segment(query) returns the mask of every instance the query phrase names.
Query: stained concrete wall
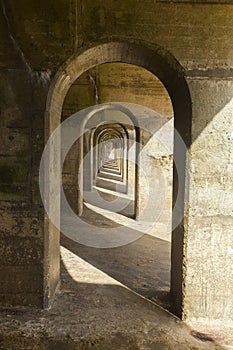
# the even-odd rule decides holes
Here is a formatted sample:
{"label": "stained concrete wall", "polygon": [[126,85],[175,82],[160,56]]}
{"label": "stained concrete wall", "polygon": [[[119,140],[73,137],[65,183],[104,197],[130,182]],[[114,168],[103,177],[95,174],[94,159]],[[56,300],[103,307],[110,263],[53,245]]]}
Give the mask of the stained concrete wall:
{"label": "stained concrete wall", "polygon": [[[38,180],[38,168],[44,141],[43,132],[43,124],[40,120],[44,112],[41,106],[37,106],[36,100],[37,92],[32,95],[33,83],[22,70],[8,72],[5,70],[0,73],[3,94],[1,100],[1,141],[0,170],[1,192],[1,217],[0,221],[1,233],[1,266],[0,270],[1,282],[0,301],[6,304],[43,305],[43,260],[44,256],[43,231],[43,220],[44,216],[39,193]],[[34,101],[34,110],[31,109]]]}
{"label": "stained concrete wall", "polygon": [[[139,180],[138,193],[139,199],[138,208],[139,210],[138,215],[140,220],[145,222],[162,225],[166,228],[168,233],[170,227],[170,234],[167,234],[168,240],[171,236],[172,196],[173,164],[173,139],[174,127],[173,118],[167,119],[163,116],[160,118],[156,114],[149,122],[150,127],[146,130],[141,129],[141,149],[139,157]],[[163,118],[165,124],[161,127],[161,118]],[[158,229],[158,225],[154,225],[155,229],[154,234]],[[157,130],[155,134],[151,133],[152,130]]]}
{"label": "stained concrete wall", "polygon": [[[1,236],[2,240],[1,279],[0,295],[3,304],[32,304],[40,305],[43,292],[43,251],[44,241],[42,207],[39,199],[33,199],[32,193],[38,193],[38,159],[42,151],[43,137],[42,131],[44,127],[45,102],[48,86],[41,84],[40,76],[45,77],[48,82],[61,65],[73,55],[100,41],[120,40],[141,42],[150,47],[157,45],[171,53],[184,68],[191,94],[193,114],[191,160],[191,169],[190,198],[186,197],[187,217],[185,223],[185,250],[180,254],[184,256],[182,270],[184,282],[181,297],[184,302],[180,313],[189,320],[196,319],[223,321],[232,321],[233,317],[232,292],[230,288],[232,259],[231,235],[232,229],[232,205],[230,184],[231,178],[232,152],[231,143],[227,136],[232,126],[231,110],[227,107],[233,96],[232,85],[233,47],[232,43],[233,33],[233,7],[230,0],[194,1],[165,0],[127,1],[122,2],[93,0],[72,2],[63,1],[17,2],[9,0],[0,12],[0,60],[1,90],[1,120],[14,120],[13,131],[8,123],[2,124],[5,136],[9,132],[17,134],[16,125],[20,128],[20,150],[27,149],[26,144],[30,144],[25,156],[16,156],[16,149],[11,153],[9,145],[13,142],[6,138],[1,141],[1,161],[2,165],[1,176]],[[12,249],[17,249],[17,259]],[[38,289],[35,283],[35,274],[37,277]],[[24,240],[23,249],[19,246]]]}
{"label": "stained concrete wall", "polygon": [[233,171],[233,86],[232,79],[220,79],[216,77],[210,78],[189,78],[188,81],[193,101],[193,129],[192,136],[193,140],[190,152],[190,175],[191,179],[188,217],[186,221],[188,235],[186,239],[186,263],[185,317],[193,322],[198,320],[213,319],[215,323],[227,324],[228,322],[232,323],[233,310],[232,285],[233,243],[232,239],[233,229],[233,193],[232,189]]}
{"label": "stained concrete wall", "polygon": [[63,119],[82,109],[98,103],[117,102],[124,102],[139,103],[152,109],[161,114],[169,117],[173,117],[173,110],[170,98],[166,89],[157,77],[145,69],[137,66],[123,63],[105,63],[89,70],[77,79],[70,89],[66,97],[63,107]]}
{"label": "stained concrete wall", "polygon": [[[39,70],[56,69],[80,47],[84,47],[102,40],[107,40],[121,37],[127,40],[138,39],[152,44],[154,43],[171,52],[186,70],[195,69],[218,68],[226,68],[231,66],[232,60],[232,50],[231,41],[233,29],[232,24],[232,8],[230,0],[213,0],[209,2],[199,0],[193,1],[187,0],[183,1],[177,0],[170,1],[166,0],[152,1],[153,0],[139,1],[130,0],[119,3],[113,0],[107,1],[98,0],[76,1],[68,3],[64,0],[60,0],[55,3],[51,0],[38,3],[28,1],[23,4],[16,1],[8,0],[5,5],[11,31],[22,50],[27,60],[33,68]],[[2,50],[1,61],[7,61],[12,62],[12,54],[4,37],[7,36],[8,30],[3,20],[1,47],[7,51]]]}
{"label": "stained concrete wall", "polygon": [[44,266],[44,212],[40,196],[39,185],[39,175],[38,171],[44,144],[44,114],[50,78],[45,74],[33,72],[25,60],[22,51],[9,32],[9,24],[5,19],[5,8],[0,11],[1,40],[0,77],[0,119],[1,131],[0,154],[0,201],[1,205],[0,216],[0,278],[1,282],[0,293],[0,304],[10,306],[14,305],[37,306],[42,307],[46,303],[45,299]]}

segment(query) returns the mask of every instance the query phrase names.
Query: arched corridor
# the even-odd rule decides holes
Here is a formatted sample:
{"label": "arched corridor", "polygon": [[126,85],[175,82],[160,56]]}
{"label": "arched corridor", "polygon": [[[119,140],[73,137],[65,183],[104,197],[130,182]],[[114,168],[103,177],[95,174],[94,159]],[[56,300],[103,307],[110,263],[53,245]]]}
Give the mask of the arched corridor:
{"label": "arched corridor", "polygon": [[[83,193],[82,213],[76,224],[71,225],[72,218],[62,206],[62,219],[61,230],[68,237],[74,241],[71,245],[76,252],[80,251],[83,259],[88,260],[134,290],[151,299],[169,308],[171,241],[172,158],[173,148],[173,122],[170,118],[163,116],[144,106],[127,103],[111,103],[92,107],[72,115],[70,124],[77,119],[82,125],[82,119],[85,120],[83,141],[83,160],[80,164],[78,179],[84,188],[75,192],[77,196]],[[74,157],[74,152],[79,152],[79,148],[74,145],[73,155],[67,155],[66,168]],[[86,253],[82,255],[82,245],[89,246]],[[123,261],[128,260],[131,264],[124,267]],[[105,240],[100,240],[100,235],[105,235]],[[70,242],[63,236],[62,242]],[[99,261],[107,261],[106,267]],[[73,203],[80,203],[78,197]],[[99,248],[105,248],[104,253]],[[137,275],[139,268],[141,272]]]}
{"label": "arched corridor", "polygon": [[[136,118],[135,115],[138,106],[133,111],[132,104],[128,104],[127,108],[121,103],[110,103],[103,107],[100,104],[94,108],[90,107],[86,110],[78,111],[79,115],[72,115],[72,120],[68,126],[69,131],[73,135],[77,134],[78,130],[81,130],[81,136],[77,142],[78,152],[78,162],[76,160],[75,151],[70,157],[74,164],[75,174],[79,171],[79,176],[74,175],[74,181],[69,188],[71,196],[66,192],[66,185],[64,187],[67,199],[74,211],[78,213],[79,217],[82,218],[84,205],[83,196],[87,194],[83,192],[83,181],[84,177],[83,164],[84,151],[85,125],[90,119],[95,120],[94,124],[95,128],[99,123],[105,123],[109,118],[112,123],[128,124],[122,119],[121,113],[126,114],[133,122],[135,129],[135,145],[136,151],[135,166],[135,177],[132,177],[135,182],[134,191],[134,201],[136,224],[130,225],[130,229],[126,234],[118,229],[110,232],[117,232],[117,235],[105,235],[104,238],[100,235],[93,236],[93,231],[83,228],[83,224],[75,218],[71,219],[72,214],[68,213],[67,205],[62,209],[61,213],[65,213],[65,215],[62,214],[61,227],[62,233],[67,228],[69,228],[65,234],[70,238],[76,240],[80,243],[90,246],[106,248],[119,246],[119,240],[124,245],[137,239],[149,230],[153,227],[154,223],[161,213],[161,204],[164,200],[163,195],[158,189],[160,188],[165,189],[166,185],[160,183],[159,172],[151,171],[156,162],[156,158],[160,164],[159,158],[163,159],[163,155],[153,155],[153,150],[151,155],[144,156],[140,149],[141,145],[143,150],[145,145],[150,144],[154,134],[164,125],[168,124],[168,117],[164,117],[158,114],[156,115],[154,124],[154,120],[150,118],[150,113],[156,113],[144,106],[144,110],[140,110]],[[181,223],[183,217],[181,209],[183,205],[184,195],[183,191],[185,178],[184,177],[186,150],[185,142],[188,142],[188,138],[189,128],[188,119],[185,126],[183,123],[180,131],[184,137],[183,148],[180,142],[179,134],[176,135],[175,150],[175,158],[179,159],[177,166],[178,171],[179,181],[179,192],[176,176],[173,181],[174,185],[175,200],[175,204],[173,216],[174,229],[180,229],[179,223]],[[177,83],[174,79],[170,80],[165,78],[168,92],[158,79],[152,74],[156,82],[155,88],[161,85],[167,99],[169,91],[172,101],[168,98],[169,107],[173,104],[174,112],[177,122],[184,112],[187,116],[190,107],[188,104],[189,97],[187,92],[185,83],[182,80],[180,74],[177,77]],[[175,233],[173,241],[173,248],[179,243],[177,247],[173,249],[171,270],[172,281],[172,295],[178,294],[172,297],[173,306],[173,310],[177,309],[176,313],[178,314],[179,302],[178,296],[180,285],[178,264],[181,264],[182,246],[182,242],[176,242],[178,237]],[[175,67],[168,66],[163,73],[156,64],[150,70],[157,73],[158,77],[163,76],[162,79],[165,80],[163,74],[169,75]],[[179,114],[180,104],[179,105],[180,94],[176,96],[177,92],[175,88],[175,83],[179,84],[179,90],[183,90],[182,98],[183,102],[182,107],[182,114]],[[173,143],[173,133],[170,133],[168,139],[172,145],[172,152],[170,147],[169,153],[165,157],[172,161]],[[105,118],[107,109],[116,111],[120,110],[115,118],[109,117]],[[165,232],[169,226],[169,234],[171,231],[171,207],[169,215],[167,219]],[[147,55],[151,55],[150,51],[139,59],[145,60],[143,66],[148,64]],[[123,46],[117,44],[116,59],[118,61],[118,55]],[[158,192],[157,201],[157,205],[155,200],[149,201],[148,197],[155,198],[156,191]],[[138,59],[137,55],[130,59],[132,63],[136,63]],[[78,129],[76,129],[71,125],[76,118]],[[70,135],[66,138],[71,139],[73,138],[73,142],[78,138]],[[98,89],[95,83],[94,90],[96,96]],[[62,158],[64,158],[69,148],[65,147],[66,151]],[[148,104],[151,105],[151,97],[149,97]],[[133,95],[134,100],[138,101],[136,95]],[[141,159],[137,159],[140,150]],[[79,76],[76,71],[75,75],[77,80]],[[143,166],[138,166],[141,160]],[[143,174],[147,168],[147,175]],[[180,232],[178,241],[182,237]],[[173,266],[176,271],[173,275]],[[141,225],[141,221],[147,223]],[[141,127],[137,124],[141,122]],[[157,170],[160,168],[156,164]],[[128,183],[133,183],[131,179]],[[155,54],[155,63],[157,58]],[[52,119],[55,120],[55,114]],[[78,169],[77,167],[75,163],[78,163]],[[75,85],[79,86],[76,81]],[[140,218],[139,223],[136,221]],[[101,102],[99,98],[97,102]],[[185,108],[185,100],[187,104]],[[93,84],[93,79],[90,80]],[[68,92],[67,86],[65,89]],[[62,144],[65,142],[62,139]],[[108,183],[111,182],[108,178]],[[64,120],[63,124],[67,122]],[[93,193],[99,193],[95,191]],[[70,226],[68,222],[70,220]],[[79,226],[80,230],[77,229]],[[171,195],[170,202],[171,204]],[[88,70],[88,62],[87,67]]]}
{"label": "arched corridor", "polygon": [[233,276],[232,211],[232,129],[233,112],[232,67],[233,7],[230,0],[141,1],[99,1],[19,2],[2,0],[0,7],[0,147],[0,236],[0,348],[5,350],[20,349],[122,349],[132,350],[177,349],[225,349],[232,344],[233,307],[232,290]]}

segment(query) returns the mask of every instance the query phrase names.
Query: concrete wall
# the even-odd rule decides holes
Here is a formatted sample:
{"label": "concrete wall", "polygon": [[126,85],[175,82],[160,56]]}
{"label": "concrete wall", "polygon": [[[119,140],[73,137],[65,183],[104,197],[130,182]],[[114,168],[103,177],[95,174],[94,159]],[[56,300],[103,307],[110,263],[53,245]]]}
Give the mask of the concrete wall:
{"label": "concrete wall", "polygon": [[[163,116],[164,124],[161,128],[157,125],[161,125],[161,119],[154,115],[149,123],[150,127],[147,131],[142,129],[141,130],[141,149],[139,161],[139,192],[139,219],[143,221],[153,223],[154,225],[152,232],[156,234],[163,225],[167,233],[163,235],[169,240],[171,239],[172,194],[173,166],[173,137],[174,127],[173,118],[167,120]],[[159,133],[152,134],[148,131],[156,130]]]}
{"label": "concrete wall", "polygon": [[[44,275],[43,267],[44,263],[44,211],[41,204],[38,182],[38,169],[44,142],[44,125],[43,118],[48,86],[35,81],[21,65],[21,61],[14,57],[14,48],[11,48],[12,56],[10,61],[5,54],[7,68],[2,62],[0,73],[0,107],[1,115],[0,119],[1,131],[0,156],[0,196],[1,200],[0,221],[0,278],[1,282],[0,293],[0,303],[4,305],[33,305],[42,306],[44,297],[44,287],[43,283]],[[9,42],[7,34],[4,38],[5,43]]]}
{"label": "concrete wall", "polygon": [[233,227],[232,215],[233,211],[232,171],[233,163],[233,88],[232,79],[220,79],[216,76],[209,79],[197,78],[188,80],[194,106],[193,111],[193,129],[192,136],[193,140],[190,153],[190,170],[191,178],[190,189],[189,210],[186,223],[188,234],[186,240],[186,291],[185,295],[186,317],[192,322],[213,318],[212,322],[225,324],[232,323],[233,309],[233,301],[231,288],[233,281],[233,277],[231,268],[233,263],[233,243],[232,239]]}
{"label": "concrete wall", "polygon": [[174,116],[170,98],[165,88],[158,78],[150,72],[140,67],[123,63],[105,63],[89,70],[77,79],[70,89],[66,97],[63,108],[63,118],[65,118],[80,110],[99,103],[116,102],[122,102],[139,103],[152,109],[161,114],[170,117]]}
{"label": "concrete wall", "polygon": [[[17,2],[9,0],[0,13],[0,65],[1,87],[1,120],[4,136],[11,133],[17,140],[17,148],[12,137],[1,140],[1,236],[2,240],[1,279],[0,295],[2,303],[41,305],[43,290],[43,249],[44,241],[42,209],[37,193],[38,160],[42,151],[45,104],[49,81],[61,65],[73,55],[98,42],[117,40],[142,42],[148,47],[161,47],[159,53],[168,52],[182,65],[191,93],[193,116],[191,158],[191,175],[190,189],[186,189],[185,249],[181,253],[183,282],[181,296],[183,301],[181,315],[188,320],[201,319],[205,321],[229,322],[233,319],[232,286],[232,242],[230,238],[232,231],[232,189],[230,185],[232,177],[232,143],[230,131],[232,127],[232,109],[230,104],[233,96],[232,82],[233,50],[232,40],[233,34],[233,7],[228,0],[196,1],[163,0],[129,1],[120,2],[112,0],[60,1],[33,1]],[[20,156],[16,153],[20,151],[24,153]],[[34,283],[37,274],[37,287]],[[23,249],[19,248],[24,240]],[[18,276],[12,280],[11,275]]]}

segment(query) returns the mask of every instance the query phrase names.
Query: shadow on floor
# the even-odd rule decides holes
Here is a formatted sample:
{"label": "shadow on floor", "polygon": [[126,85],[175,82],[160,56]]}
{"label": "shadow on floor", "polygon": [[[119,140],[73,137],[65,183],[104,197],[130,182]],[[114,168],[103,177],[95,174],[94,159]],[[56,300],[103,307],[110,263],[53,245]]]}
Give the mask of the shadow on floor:
{"label": "shadow on floor", "polygon": [[[171,248],[170,242],[145,234],[140,234],[138,239],[131,243],[114,248],[96,248],[81,244],[61,234],[61,245],[68,249],[97,268],[144,297],[156,302],[165,308],[170,309],[170,270]],[[111,236],[111,228],[120,226],[119,224],[92,210],[85,206],[81,220],[89,223],[88,230],[95,234],[98,232],[98,226],[104,227]],[[124,226],[123,231],[125,235],[130,234],[137,231]],[[76,231],[83,230],[81,224]]]}
{"label": "shadow on floor", "polygon": [[[219,346],[213,338],[196,332],[159,306],[120,284],[73,253],[68,249],[61,247],[61,287],[56,295],[52,308],[45,310],[33,309],[18,310],[0,309],[0,350],[14,350],[18,349],[43,350],[154,350],[220,350],[227,348]],[[105,257],[104,250],[101,251]]]}
{"label": "shadow on floor", "polygon": [[170,285],[170,243],[154,237],[145,234],[143,237],[132,243],[116,248],[94,248],[82,245],[62,235],[61,236],[61,245],[68,249],[75,254],[129,288],[143,296],[156,302],[165,308],[170,309],[169,295]]}
{"label": "shadow on floor", "polygon": [[122,195],[121,193],[112,191],[106,192],[106,189],[101,189],[100,187],[96,187],[90,192],[86,192],[85,195],[85,200],[87,200],[87,203],[92,205],[103,209],[112,211],[116,213],[119,213],[130,218],[134,218],[135,216],[135,200],[130,197],[126,195]]}
{"label": "shadow on floor", "polygon": [[[88,341],[82,349],[89,349],[90,343],[94,349],[116,350],[122,349],[133,350],[200,350],[222,349],[210,336],[205,341],[192,335],[197,334],[183,323],[155,304],[119,284],[98,283],[96,280],[94,283],[83,283],[77,282],[76,277],[79,279],[79,271],[73,271],[71,276],[70,271],[66,264],[68,260],[71,267],[77,256],[68,249],[62,247],[61,278],[61,291],[55,302],[55,320],[60,314],[66,320],[70,320],[64,326],[62,332],[66,332],[68,325],[70,326],[69,330],[71,339],[82,339],[78,342],[88,339]],[[72,319],[72,326],[68,324]]]}

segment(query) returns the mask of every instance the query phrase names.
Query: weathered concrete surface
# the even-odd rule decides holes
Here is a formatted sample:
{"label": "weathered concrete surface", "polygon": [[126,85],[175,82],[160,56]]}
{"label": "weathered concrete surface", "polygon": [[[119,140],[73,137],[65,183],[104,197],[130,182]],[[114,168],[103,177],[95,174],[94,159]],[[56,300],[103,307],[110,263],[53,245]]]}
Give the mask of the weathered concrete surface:
{"label": "weathered concrete surface", "polygon": [[[135,39],[157,44],[171,52],[186,69],[201,69],[221,67],[225,69],[232,66],[232,42],[233,32],[232,23],[233,9],[229,1],[220,1],[216,0],[209,2],[196,0],[196,1],[156,1],[149,0],[141,2],[132,0],[123,2],[95,0],[66,2],[65,0],[61,0],[55,4],[52,0],[48,1],[41,1],[37,4],[28,1],[23,4],[12,0],[5,2],[6,12],[11,31],[31,66],[39,70],[56,69],[80,47],[94,43],[102,39],[108,40],[114,38]],[[9,54],[8,44],[6,40],[2,40],[2,52]],[[8,66],[7,60],[8,56],[4,55],[2,59],[2,66]],[[7,32],[3,26],[3,39]]]}
{"label": "weathered concrete surface", "polygon": [[74,83],[67,94],[64,103],[62,115],[62,118],[66,118],[80,110],[88,107],[97,103],[118,102],[138,103],[140,100],[140,104],[150,108],[163,115],[169,117],[173,117],[173,110],[170,98],[167,91],[164,86],[158,78],[150,72],[143,68],[133,65],[117,62],[119,63],[107,63],[91,69],[81,75]]}
{"label": "weathered concrete surface", "polygon": [[[185,266],[184,311],[185,317],[191,322],[201,321],[215,324],[219,323],[224,327],[232,325],[233,315],[233,304],[232,291],[233,277],[232,273],[233,259],[233,193],[232,189],[233,177],[233,80],[202,79],[190,79],[189,84],[193,101],[193,141],[190,152],[190,190],[188,215],[186,219],[187,233],[185,238],[186,250]],[[206,126],[200,135],[198,131]]]}
{"label": "weathered concrete surface", "polygon": [[1,201],[0,218],[0,238],[1,242],[0,249],[1,262],[0,275],[1,282],[0,291],[0,303],[7,305],[16,305],[14,304],[43,306],[43,276],[44,242],[43,229],[44,213],[41,206],[38,184],[38,168],[44,141],[43,132],[43,109],[41,105],[45,100],[48,86],[35,83],[24,70],[14,69],[9,71],[0,69],[1,83],[0,91],[1,129],[0,160],[0,195]]}
{"label": "weathered concrete surface", "polygon": [[[7,124],[1,125],[3,131],[1,157],[1,194],[2,220],[5,224],[1,232],[5,247],[11,231],[12,223],[8,218],[12,215],[17,222],[24,222],[20,234],[30,237],[35,230],[34,217],[38,218],[37,226],[42,234],[40,243],[36,238],[37,249],[33,248],[38,265],[43,269],[43,255],[45,242],[43,232],[43,217],[37,214],[41,211],[38,187],[38,166],[43,147],[44,115],[48,86],[55,71],[74,54],[102,41],[123,40],[127,42],[142,42],[163,54],[167,63],[176,58],[184,69],[191,92],[193,114],[191,168],[194,179],[186,193],[191,195],[187,207],[190,211],[185,224],[185,250],[183,251],[183,240],[175,253],[181,255],[182,285],[181,297],[184,305],[183,315],[189,320],[203,318],[205,322],[215,319],[223,323],[232,321],[232,265],[232,213],[231,188],[232,172],[231,168],[232,158],[231,146],[233,141],[227,139],[232,119],[232,112],[224,109],[232,99],[232,89],[231,85],[233,60],[232,48],[233,28],[233,7],[230,1],[151,1],[98,1],[61,1],[20,2],[10,1],[1,1],[0,22],[0,34],[1,100],[1,122],[7,120],[13,121],[13,131]],[[15,265],[4,266],[4,270],[9,268],[1,295],[3,302],[42,306],[42,294],[34,293],[25,303],[26,285],[34,282],[34,274],[30,273],[27,280],[20,279],[21,293],[15,302],[11,298],[14,294],[9,294],[7,285],[11,282],[11,288],[17,287],[11,277],[15,272]],[[22,266],[26,274],[29,253],[21,249],[16,266]],[[58,102],[56,106],[57,110],[63,102],[64,83],[60,84],[55,93]],[[11,259],[14,242],[19,243],[19,239],[13,233],[8,262],[13,263]],[[40,274],[40,288],[45,295],[44,280]],[[130,49],[117,57],[131,57]],[[210,123],[216,116],[219,126]],[[200,148],[205,156],[200,162]],[[93,65],[98,56],[96,51],[95,56],[91,61]],[[182,96],[178,103],[184,108]],[[72,70],[60,76],[72,75]],[[211,144],[214,151],[209,154]],[[108,58],[115,53],[111,50]],[[184,114],[183,125],[187,121]],[[223,169],[225,175],[220,177]],[[167,87],[170,81],[165,81]],[[60,117],[58,112],[57,124]],[[207,203],[206,198],[211,195]],[[208,127],[213,128],[213,132]]]}
{"label": "weathered concrete surface", "polygon": [[[0,350],[9,350],[25,348],[33,350],[62,349],[100,349],[117,349],[146,350],[150,349],[167,350],[186,350],[223,349],[223,347],[215,344],[214,340],[205,342],[195,339],[191,334],[191,330],[180,321],[153,303],[141,297],[126,287],[80,258],[63,246],[61,250],[62,262],[62,283],[60,292],[57,294],[53,308],[48,310],[0,309],[1,319]],[[74,241],[71,246],[74,247]]]}

